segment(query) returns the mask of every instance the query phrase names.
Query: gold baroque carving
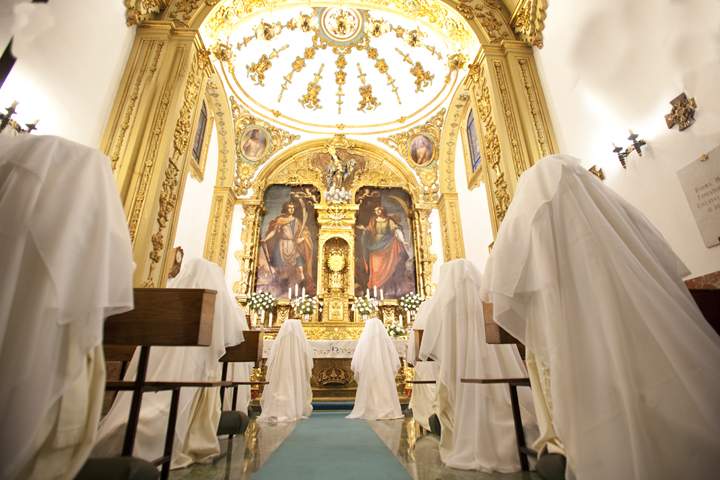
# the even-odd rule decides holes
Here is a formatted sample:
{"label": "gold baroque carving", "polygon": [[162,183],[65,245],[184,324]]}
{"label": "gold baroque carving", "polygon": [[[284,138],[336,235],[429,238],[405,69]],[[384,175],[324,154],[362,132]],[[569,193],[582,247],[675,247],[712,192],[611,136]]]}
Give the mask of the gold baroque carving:
{"label": "gold baroque carving", "polygon": [[501,157],[500,144],[496,126],[493,117],[489,88],[486,78],[483,78],[482,84],[479,88],[480,92],[478,103],[478,112],[483,126],[484,150],[487,164],[490,168],[488,172],[488,178],[491,179],[494,203],[493,207],[495,216],[499,225],[502,220],[509,206],[511,198],[508,190],[508,186],[501,165]]}
{"label": "gold baroque carving", "polygon": [[536,137],[536,140],[542,157],[553,153],[549,141],[549,136],[546,126],[546,122],[540,104],[539,94],[533,81],[533,76],[527,59],[519,57],[518,62],[520,69],[523,84],[531,115]]}
{"label": "gold baroque carving", "polygon": [[503,7],[498,0],[460,0],[457,9],[467,21],[477,20],[486,32],[491,42],[498,42],[502,40],[514,39],[514,34],[507,22],[503,11]]}
{"label": "gold baroque carving", "polygon": [[255,161],[251,162],[259,166],[261,164],[276,152],[286,147],[301,137],[298,135],[292,134],[285,130],[274,126],[255,117],[242,106],[232,95],[230,99],[236,138],[236,149],[239,162],[247,161],[242,155],[242,148],[239,144],[244,130],[249,127],[256,126],[265,129],[270,135],[269,143],[263,152],[262,156]]}
{"label": "gold baroque carving", "polygon": [[516,176],[519,177],[523,171],[528,168],[525,164],[523,152],[521,147],[522,141],[518,130],[512,101],[503,66],[501,61],[495,60],[493,63],[500,93],[501,100],[511,147],[513,163],[514,164]]}
{"label": "gold baroque carving", "polygon": [[511,21],[513,28],[520,38],[530,44],[539,48],[543,48],[543,39],[544,21],[547,15],[548,0],[523,0],[518,6],[514,15]]}
{"label": "gold baroque carving", "polygon": [[155,18],[161,14],[167,7],[171,0],[124,0],[124,4],[126,8],[126,22],[127,26],[132,26],[137,25],[147,20]]}
{"label": "gold baroque carving", "polygon": [[157,229],[151,238],[152,250],[149,255],[151,261],[145,286],[154,286],[153,276],[155,268],[161,258],[161,252],[165,245],[165,230],[175,210],[180,182],[181,160],[187,149],[192,128],[193,113],[198,103],[198,99],[203,79],[210,65],[208,52],[198,49],[195,53],[188,77],[183,97],[183,102],[173,135],[173,150],[164,174],[159,201],[159,208],[156,220]]}

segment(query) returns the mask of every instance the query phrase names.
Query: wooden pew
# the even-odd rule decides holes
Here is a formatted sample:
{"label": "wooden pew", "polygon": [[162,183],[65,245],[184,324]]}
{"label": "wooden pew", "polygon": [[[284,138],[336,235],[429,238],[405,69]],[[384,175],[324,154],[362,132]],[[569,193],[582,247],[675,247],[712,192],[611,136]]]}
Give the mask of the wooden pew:
{"label": "wooden pew", "polygon": [[[222,364],[222,373],[221,380],[233,388],[232,411],[236,411],[237,395],[237,387],[241,385],[257,385],[266,384],[269,382],[228,381],[227,376],[229,363],[253,363],[256,368],[260,367],[262,361],[264,329],[250,330],[243,331],[244,343],[226,348],[226,353],[219,360]],[[224,401],[224,394],[226,386],[222,386],[220,391],[221,401],[221,408]]]}
{"label": "wooden pew", "polygon": [[152,463],[162,465],[161,478],[168,478],[170,468],[180,388],[185,387],[208,387],[223,386],[223,382],[168,382],[146,381],[149,356],[151,346],[209,346],[211,342],[216,292],[212,290],[198,289],[158,289],[136,288],[134,292],[135,307],[132,311],[110,317],[106,320],[104,330],[104,345],[109,346],[140,346],[137,375],[134,381],[108,381],[105,389],[113,391],[129,391],[133,393],[123,446],[122,455],[131,457],[135,441],[143,393],[151,391],[172,391],[171,404],[163,456]]}
{"label": "wooden pew", "polygon": [[[530,383],[529,378],[523,378],[509,378],[483,379],[465,378],[461,379],[461,383],[470,384],[507,384],[509,388],[514,425],[516,436],[516,444],[522,470],[527,472],[529,469],[528,455],[537,458],[537,452],[527,446],[524,433],[517,391],[518,386],[530,387]],[[523,360],[525,359],[525,352],[524,345],[493,321],[493,305],[490,303],[483,302],[483,307],[484,325],[486,337],[486,343],[491,344],[512,344],[516,345]]]}

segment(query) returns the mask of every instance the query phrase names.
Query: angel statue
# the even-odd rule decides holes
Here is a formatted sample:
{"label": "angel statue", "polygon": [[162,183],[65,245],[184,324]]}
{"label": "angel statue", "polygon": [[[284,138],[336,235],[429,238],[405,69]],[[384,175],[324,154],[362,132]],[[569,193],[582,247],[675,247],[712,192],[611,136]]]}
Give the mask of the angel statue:
{"label": "angel statue", "polygon": [[342,190],[346,181],[352,174],[356,165],[355,161],[352,157],[343,162],[338,156],[335,146],[330,145],[327,150],[332,159],[328,164],[325,171],[326,187],[330,190]]}

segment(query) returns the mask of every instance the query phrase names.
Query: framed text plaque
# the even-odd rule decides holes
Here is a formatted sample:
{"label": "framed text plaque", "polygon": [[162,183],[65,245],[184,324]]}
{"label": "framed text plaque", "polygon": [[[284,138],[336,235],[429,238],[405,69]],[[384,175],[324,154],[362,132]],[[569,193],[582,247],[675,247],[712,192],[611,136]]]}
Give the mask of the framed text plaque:
{"label": "framed text plaque", "polygon": [[704,242],[708,248],[720,245],[720,146],[679,170],[677,174]]}

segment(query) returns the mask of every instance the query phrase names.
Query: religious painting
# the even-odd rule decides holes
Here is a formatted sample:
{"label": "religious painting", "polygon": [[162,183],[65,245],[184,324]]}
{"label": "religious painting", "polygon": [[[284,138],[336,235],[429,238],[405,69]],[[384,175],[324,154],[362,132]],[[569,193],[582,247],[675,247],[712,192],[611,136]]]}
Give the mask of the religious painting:
{"label": "religious painting", "polygon": [[382,290],[385,298],[398,298],[407,293],[416,292],[416,272],[412,228],[412,202],[408,193],[398,188],[385,189],[370,187],[363,187],[357,192],[356,200],[359,206],[355,228],[355,296],[365,295],[368,289],[372,292],[377,288],[378,294]]}
{"label": "religious painting", "polygon": [[256,161],[262,158],[268,149],[269,137],[267,131],[261,127],[251,125],[242,132],[240,142],[240,147],[242,155],[247,159],[251,161]]}
{"label": "religious painting", "polygon": [[470,156],[470,160],[472,172],[476,171],[480,165],[481,159],[477,132],[475,126],[475,121],[473,111],[471,110],[467,121],[466,132]]}
{"label": "religious painting", "polygon": [[304,289],[307,294],[312,296],[316,294],[316,269],[318,253],[318,237],[319,229],[314,204],[319,202],[320,194],[316,187],[308,186],[271,185],[265,192],[263,205],[265,210],[260,231],[255,290],[269,292],[277,298],[287,298],[289,289],[293,289],[293,295],[297,284],[298,291]]}
{"label": "religious painting", "polygon": [[411,139],[409,144],[410,156],[413,163],[419,166],[423,166],[428,164],[434,159],[435,147],[433,140],[428,136],[424,134],[418,134]]}

